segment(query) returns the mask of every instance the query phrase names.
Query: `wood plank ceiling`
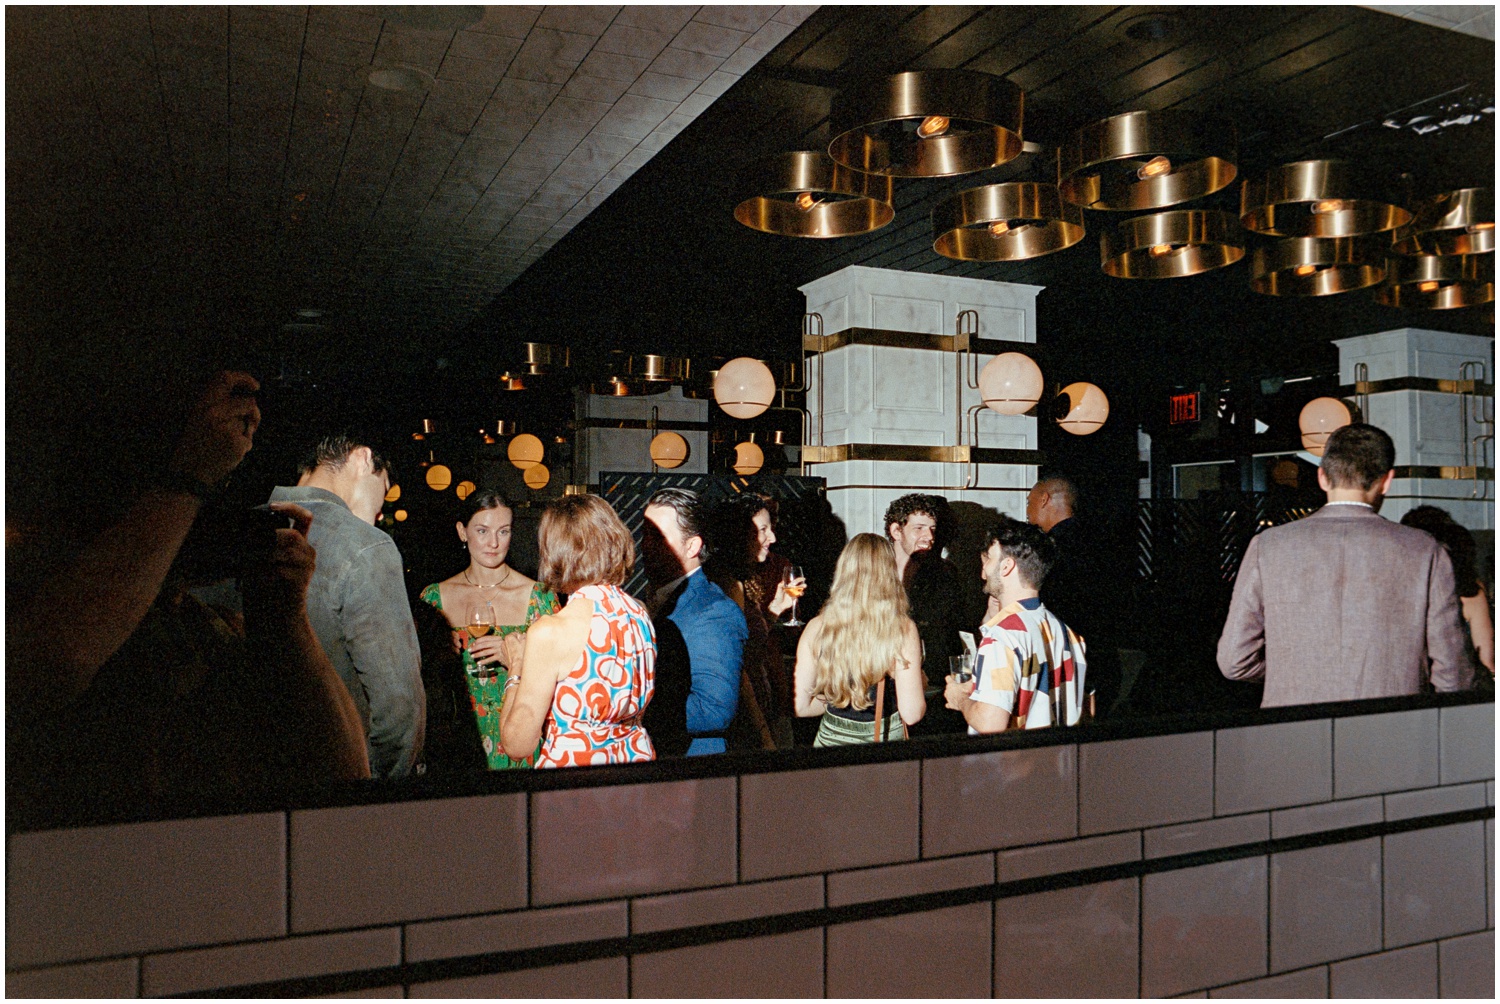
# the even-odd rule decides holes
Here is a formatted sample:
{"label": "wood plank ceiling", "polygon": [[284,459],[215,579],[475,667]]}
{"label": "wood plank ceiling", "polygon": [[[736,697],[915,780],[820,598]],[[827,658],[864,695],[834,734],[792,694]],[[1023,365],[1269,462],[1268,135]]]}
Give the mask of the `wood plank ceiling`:
{"label": "wood plank ceiling", "polygon": [[262,324],[291,318],[296,309],[317,310],[351,330],[433,331],[461,325],[604,200],[816,8],[774,5],[749,7],[521,6],[457,7],[9,7],[6,12],[7,204],[12,317],[47,311],[187,322],[219,313]]}

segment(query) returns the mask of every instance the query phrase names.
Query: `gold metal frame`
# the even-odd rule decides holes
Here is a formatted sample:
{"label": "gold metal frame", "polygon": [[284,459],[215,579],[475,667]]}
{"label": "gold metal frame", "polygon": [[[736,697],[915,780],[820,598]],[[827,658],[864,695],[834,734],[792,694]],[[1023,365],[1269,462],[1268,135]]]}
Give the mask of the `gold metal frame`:
{"label": "gold metal frame", "polygon": [[[1146,210],[1166,207],[1209,195],[1230,185],[1237,176],[1237,131],[1232,123],[1215,121],[1178,111],[1134,111],[1104,119],[1079,129],[1057,152],[1058,187],[1064,200],[1093,210]],[[1171,163],[1165,173],[1152,176],[1146,166],[1161,156]]]}
{"label": "gold metal frame", "polygon": [[1319,296],[1334,295],[1372,286],[1382,281],[1385,274],[1387,245],[1380,236],[1364,238],[1292,238],[1255,249],[1252,258],[1251,288],[1260,294],[1289,296]]}
{"label": "gold metal frame", "polygon": [[968,464],[1012,464],[1039,465],[1046,462],[1041,451],[1012,449],[980,448],[965,444],[949,446],[933,446],[855,443],[830,446],[807,446],[802,449],[806,463],[823,463],[853,461],[885,461],[911,463],[922,462]]}
{"label": "gold metal frame", "polygon": [[1407,225],[1414,214],[1405,207],[1406,197],[1395,183],[1381,183],[1360,172],[1347,160],[1307,160],[1274,167],[1258,179],[1244,181],[1241,191],[1240,218],[1245,229],[1271,236],[1339,238],[1381,233]]}
{"label": "gold metal frame", "polygon": [[[968,70],[943,69],[906,72],[863,82],[834,95],[830,116],[832,139],[828,152],[833,161],[856,171],[894,177],[946,177],[997,167],[1014,159],[1021,154],[1024,95],[1020,88],[1000,76]],[[949,120],[945,132],[925,138],[906,130],[902,124],[939,117]]]}
{"label": "gold metal frame", "polygon": [[1494,302],[1494,255],[1482,255],[1423,255],[1390,257],[1387,262],[1386,283],[1376,291],[1375,298],[1378,303],[1395,308],[1452,309]]}
{"label": "gold metal frame", "polygon": [[1466,255],[1493,252],[1495,247],[1493,190],[1486,188],[1466,188],[1437,194],[1420,203],[1411,222],[1397,231],[1392,251],[1404,255]]}
{"label": "gold metal frame", "polygon": [[[1064,201],[1055,185],[1022,182],[1012,182],[988,185],[956,193],[937,204],[931,212],[935,252],[951,259],[979,261],[1013,261],[1034,258],[1071,247],[1085,236],[1082,209]],[[1014,220],[1024,222],[999,235],[991,231],[991,224],[1011,224]]]}
{"label": "gold metal frame", "polygon": [[1494,387],[1480,379],[1463,379],[1455,380],[1410,376],[1374,381],[1356,379],[1355,384],[1339,387],[1339,394],[1366,397],[1371,394],[1405,390],[1418,390],[1430,392],[1466,395],[1494,396]]}
{"label": "gold metal frame", "polygon": [[1396,479],[1484,480],[1494,481],[1495,476],[1494,467],[1460,466],[1439,466],[1409,465],[1393,467]]}
{"label": "gold metal frame", "polygon": [[1241,259],[1245,252],[1242,234],[1238,225],[1228,213],[1210,210],[1174,210],[1130,218],[1101,235],[1101,267],[1108,276],[1130,279],[1161,279],[1198,275],[1233,264]]}
{"label": "gold metal frame", "polygon": [[[813,238],[832,238],[870,233],[894,220],[892,178],[864,173],[835,163],[825,154],[813,151],[799,151],[781,154],[761,162],[744,183],[745,194],[734,210],[735,220],[752,229],[776,235]],[[793,198],[806,194],[813,198],[812,205],[803,209]]]}

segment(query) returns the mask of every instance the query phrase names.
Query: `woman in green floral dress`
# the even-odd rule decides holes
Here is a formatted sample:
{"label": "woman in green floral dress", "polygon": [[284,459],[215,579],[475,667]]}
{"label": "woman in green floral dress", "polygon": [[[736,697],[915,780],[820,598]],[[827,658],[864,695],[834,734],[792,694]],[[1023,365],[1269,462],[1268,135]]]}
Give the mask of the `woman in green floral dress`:
{"label": "woman in green floral dress", "polygon": [[[499,730],[505,675],[500,669],[502,637],[524,631],[536,619],[557,610],[560,605],[554,593],[507,565],[513,521],[512,509],[501,494],[489,491],[472,493],[466,501],[465,520],[457,524],[458,537],[466,544],[471,562],[464,570],[442,582],[429,585],[422,591],[421,599],[442,613],[452,630],[454,648],[461,658],[481,741],[490,769],[531,768],[536,753],[519,760],[510,759],[501,749]],[[472,639],[467,629],[476,608],[493,610],[494,632]]]}

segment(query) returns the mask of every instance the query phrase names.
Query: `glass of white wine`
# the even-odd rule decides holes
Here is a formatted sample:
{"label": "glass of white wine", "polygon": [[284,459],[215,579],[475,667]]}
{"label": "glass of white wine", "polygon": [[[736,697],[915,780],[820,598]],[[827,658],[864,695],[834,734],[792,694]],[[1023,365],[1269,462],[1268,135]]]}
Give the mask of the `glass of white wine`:
{"label": "glass of white wine", "polygon": [[[488,635],[493,631],[495,623],[495,615],[491,605],[476,606],[472,610],[470,619],[466,629],[472,640]],[[494,675],[494,667],[480,664],[477,659],[471,658],[474,667],[472,671],[475,676],[482,681],[489,675]]]}
{"label": "glass of white wine", "polygon": [[791,627],[801,626],[805,623],[798,618],[797,609],[797,601],[805,591],[805,581],[802,567],[793,565],[788,567],[784,580],[786,593],[793,599],[792,612],[792,618],[784,624]]}

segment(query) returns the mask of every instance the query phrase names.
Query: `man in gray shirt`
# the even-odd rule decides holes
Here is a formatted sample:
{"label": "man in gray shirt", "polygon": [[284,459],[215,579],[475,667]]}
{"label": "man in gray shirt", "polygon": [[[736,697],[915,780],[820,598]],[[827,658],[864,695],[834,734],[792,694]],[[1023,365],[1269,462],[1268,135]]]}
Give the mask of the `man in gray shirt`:
{"label": "man in gray shirt", "polygon": [[316,636],[354,700],[365,726],[372,777],[403,777],[412,772],[425,734],[425,694],[421,678],[419,646],[404,583],[402,560],[392,538],[374,526],[389,486],[388,463],[369,447],[340,434],[323,439],[305,464],[297,487],[276,487],[270,501],[294,502],[314,513],[308,537],[318,559],[307,594],[307,610]]}

